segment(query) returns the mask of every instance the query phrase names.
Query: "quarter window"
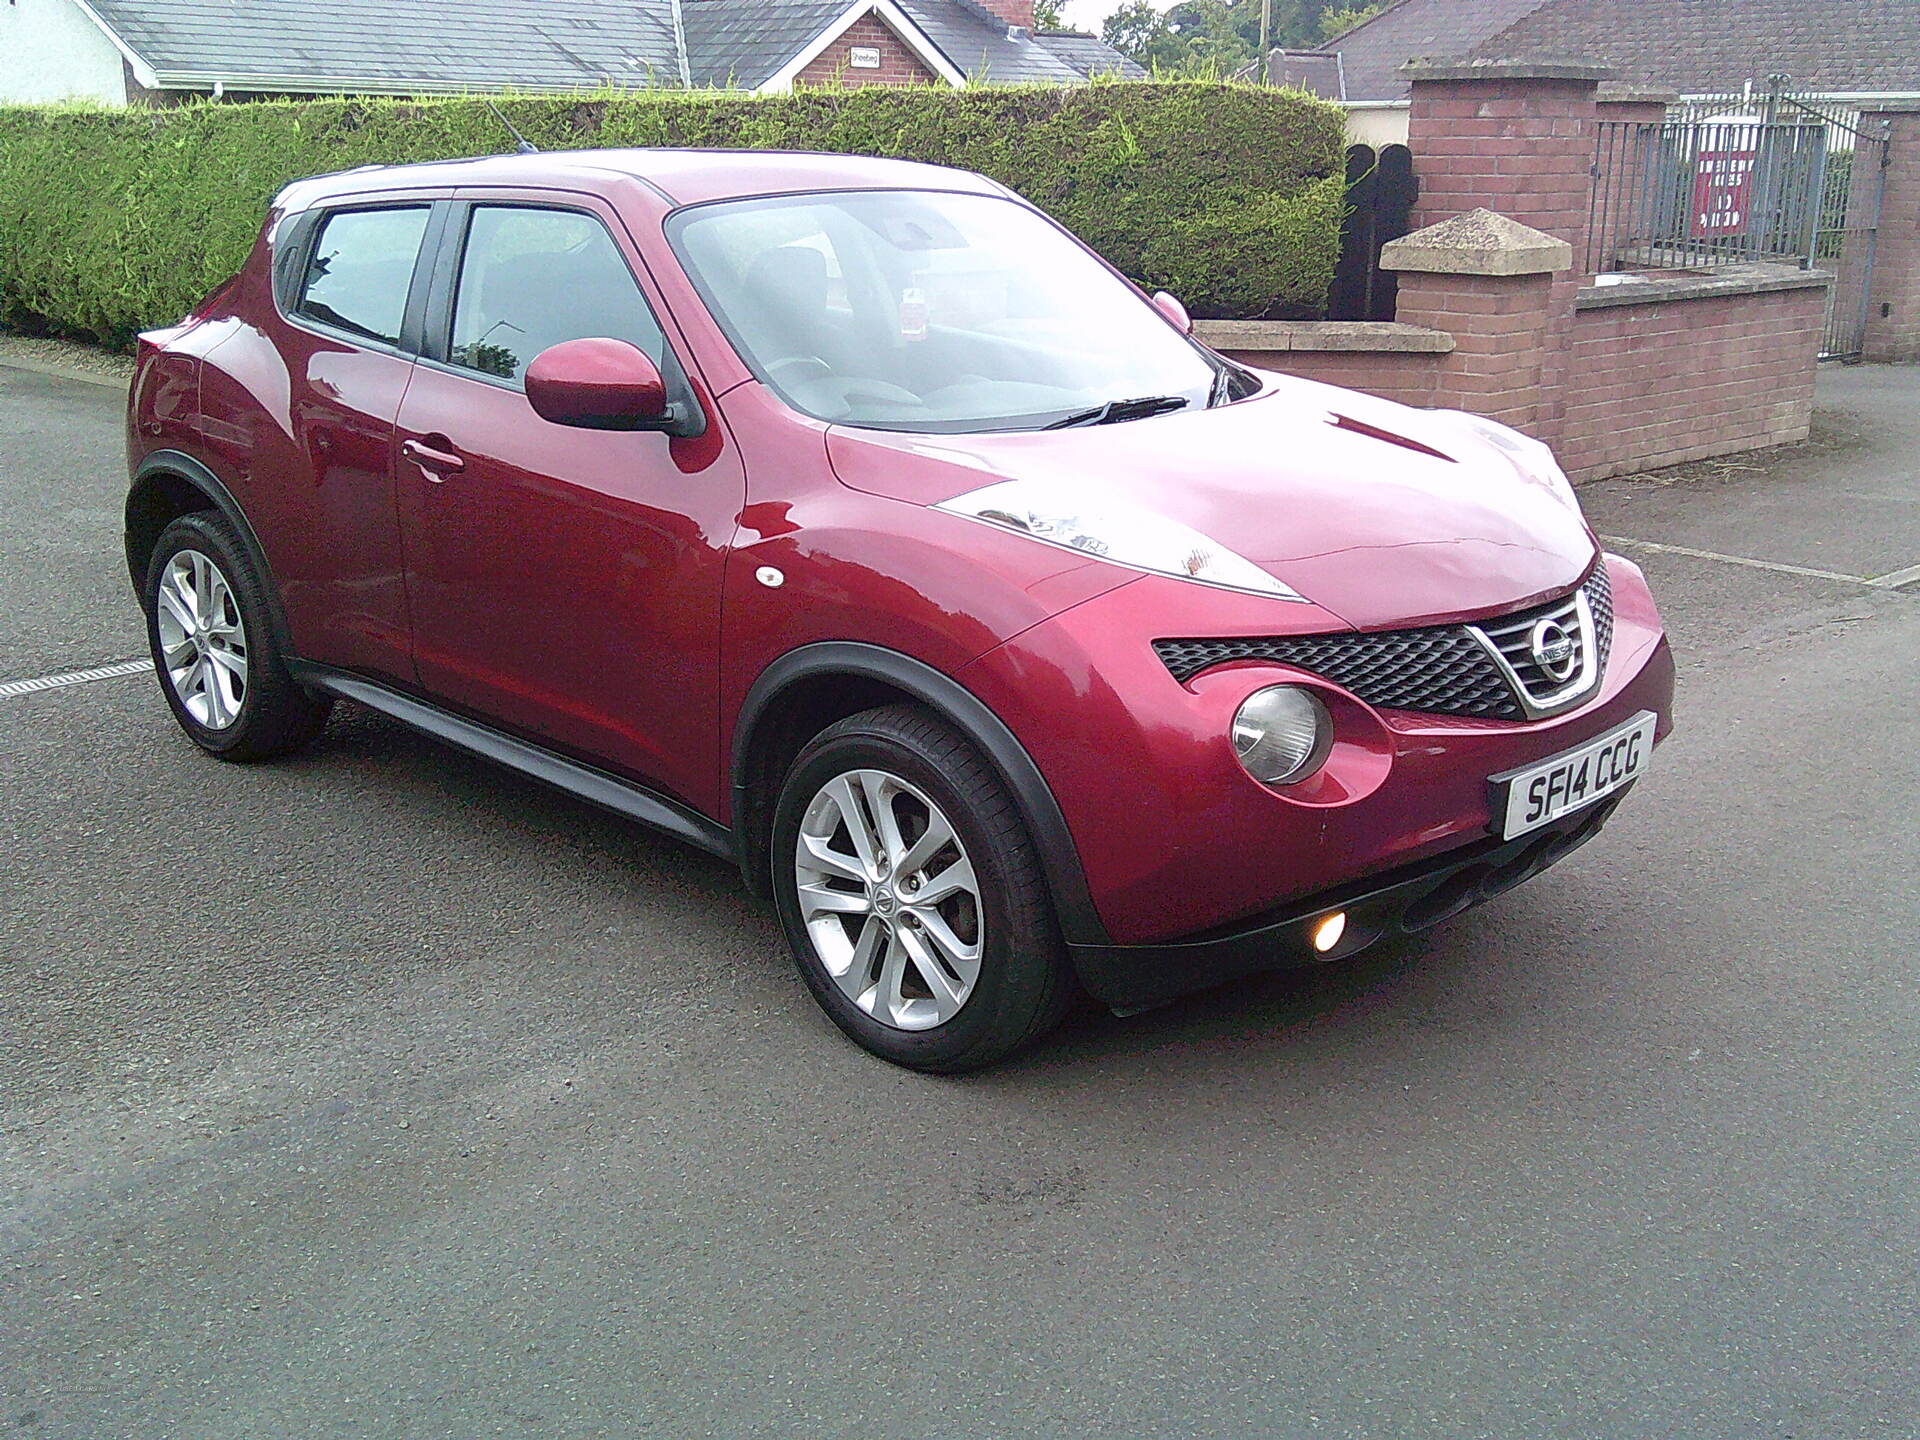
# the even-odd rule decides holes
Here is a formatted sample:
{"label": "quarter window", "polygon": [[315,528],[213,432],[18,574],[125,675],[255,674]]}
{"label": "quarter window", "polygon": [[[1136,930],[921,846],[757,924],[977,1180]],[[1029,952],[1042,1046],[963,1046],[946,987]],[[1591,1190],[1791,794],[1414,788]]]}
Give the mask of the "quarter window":
{"label": "quarter window", "polygon": [[429,213],[425,206],[334,212],[323,221],[308,263],[296,309],[307,317],[367,339],[397,346],[411,283]]}
{"label": "quarter window", "polygon": [[664,364],[665,343],[663,334],[605,226],[592,217],[574,211],[482,205],[472,211],[454,309],[449,359],[456,365],[517,382],[532,359],[551,346],[574,338],[605,337],[626,340],[644,351],[658,364]]}

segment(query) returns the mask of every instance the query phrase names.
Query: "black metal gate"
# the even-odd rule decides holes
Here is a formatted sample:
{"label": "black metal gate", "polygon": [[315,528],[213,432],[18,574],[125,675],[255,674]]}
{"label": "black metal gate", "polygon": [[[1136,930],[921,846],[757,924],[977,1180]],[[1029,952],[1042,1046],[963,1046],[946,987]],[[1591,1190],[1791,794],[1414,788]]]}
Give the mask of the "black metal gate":
{"label": "black metal gate", "polygon": [[1388,145],[1377,151],[1366,145],[1353,145],[1347,151],[1346,203],[1341,234],[1341,246],[1328,307],[1329,320],[1394,320],[1397,300],[1397,276],[1379,269],[1380,248],[1411,231],[1411,214],[1419,190],[1410,150],[1405,145]]}
{"label": "black metal gate", "polygon": [[1889,135],[1886,120],[1864,117],[1858,108],[1814,95],[1795,93],[1777,76],[1740,94],[1692,98],[1669,115],[1694,129],[1747,125],[1755,138],[1743,141],[1759,159],[1753,166],[1754,206],[1774,230],[1763,249],[1781,260],[1790,236],[1799,235],[1799,263],[1832,272],[1821,358],[1851,360],[1860,357],[1871,304],[1871,282],[1885,190]]}
{"label": "black metal gate", "polygon": [[1829,294],[1822,357],[1847,360],[1859,359],[1870,312],[1872,275],[1886,183],[1889,135],[1886,120],[1865,120],[1857,110],[1788,97],[1787,106],[1801,114],[1819,117],[1829,138],[1819,185],[1819,211],[1808,262],[1835,275]]}

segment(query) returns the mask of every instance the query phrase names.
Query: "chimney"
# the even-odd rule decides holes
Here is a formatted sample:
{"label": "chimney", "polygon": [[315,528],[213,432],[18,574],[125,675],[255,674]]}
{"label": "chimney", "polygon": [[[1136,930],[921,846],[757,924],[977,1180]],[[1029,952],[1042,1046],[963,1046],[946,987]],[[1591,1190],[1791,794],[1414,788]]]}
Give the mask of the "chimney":
{"label": "chimney", "polygon": [[1010,29],[1033,30],[1035,23],[1035,0],[979,0],[980,4],[1004,22]]}

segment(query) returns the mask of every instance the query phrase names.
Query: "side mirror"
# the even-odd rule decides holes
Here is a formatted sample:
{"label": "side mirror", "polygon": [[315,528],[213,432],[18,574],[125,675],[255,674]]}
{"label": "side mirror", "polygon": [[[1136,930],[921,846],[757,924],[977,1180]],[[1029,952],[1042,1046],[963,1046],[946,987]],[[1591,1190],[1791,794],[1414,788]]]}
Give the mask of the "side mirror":
{"label": "side mirror", "polygon": [[598,336],[561,342],[541,352],[528,366],[524,378],[526,395],[536,413],[552,423],[587,429],[626,431],[675,429],[681,418],[668,400],[665,383],[658,367],[641,349],[626,341]]}
{"label": "side mirror", "polygon": [[1166,290],[1160,290],[1151,297],[1153,305],[1184,334],[1192,334],[1193,323],[1187,309],[1179,299]]}

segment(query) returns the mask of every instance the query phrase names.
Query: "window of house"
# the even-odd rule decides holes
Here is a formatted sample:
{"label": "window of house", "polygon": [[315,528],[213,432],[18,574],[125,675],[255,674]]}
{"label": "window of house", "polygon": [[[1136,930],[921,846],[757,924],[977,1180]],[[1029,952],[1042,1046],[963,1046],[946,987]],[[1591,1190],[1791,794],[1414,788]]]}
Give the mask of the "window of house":
{"label": "window of house", "polygon": [[665,339],[628,267],[604,225],[591,216],[572,211],[508,206],[479,206],[472,211],[456,297],[449,358],[455,365],[518,381],[533,358],[551,346],[574,338],[607,337],[629,341],[664,366]]}
{"label": "window of house", "polygon": [[323,221],[308,262],[296,309],[306,317],[370,340],[398,345],[411,282],[429,215],[427,206],[333,212]]}

